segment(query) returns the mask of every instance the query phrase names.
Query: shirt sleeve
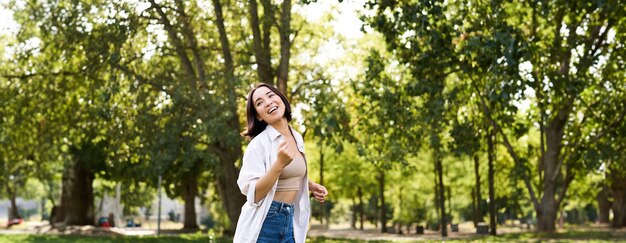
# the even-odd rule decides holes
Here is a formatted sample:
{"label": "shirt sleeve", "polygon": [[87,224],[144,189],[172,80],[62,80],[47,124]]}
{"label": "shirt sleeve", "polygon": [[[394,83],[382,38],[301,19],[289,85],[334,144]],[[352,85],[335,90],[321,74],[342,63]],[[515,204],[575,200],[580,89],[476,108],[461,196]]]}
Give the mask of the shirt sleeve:
{"label": "shirt sleeve", "polygon": [[260,202],[255,202],[256,182],[266,173],[265,164],[266,163],[265,158],[264,150],[262,144],[257,141],[253,140],[248,146],[245,151],[242,162],[242,167],[237,182],[242,194],[246,196],[247,200],[247,203],[249,203],[253,206],[259,206],[265,198],[258,201]]}

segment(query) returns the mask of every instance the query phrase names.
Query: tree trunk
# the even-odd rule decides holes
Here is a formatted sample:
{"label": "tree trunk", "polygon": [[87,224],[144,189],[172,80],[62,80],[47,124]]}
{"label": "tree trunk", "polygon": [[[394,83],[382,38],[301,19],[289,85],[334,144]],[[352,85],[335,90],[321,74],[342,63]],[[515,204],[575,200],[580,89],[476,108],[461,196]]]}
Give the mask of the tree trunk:
{"label": "tree trunk", "polygon": [[477,227],[478,221],[478,217],[477,212],[478,208],[476,198],[476,190],[475,185],[474,187],[470,193],[470,194],[472,201],[473,219],[474,228],[475,227]]}
{"label": "tree trunk", "polygon": [[[447,194],[447,196],[446,200],[448,205],[447,206],[448,210],[452,210],[451,201],[452,194],[451,193],[451,188],[452,187],[448,186],[446,188],[447,193],[445,195]],[[450,214],[449,213],[446,222],[446,223],[451,225],[452,223],[452,215]]]}
{"label": "tree trunk", "polygon": [[[229,234],[233,234],[236,228],[241,208],[246,199],[239,190],[236,182],[239,171],[235,166],[235,162],[239,159],[242,154],[241,147],[241,138],[236,134],[230,134],[230,136],[234,136],[232,140],[233,144],[221,144],[216,146],[219,151],[224,151],[220,155],[220,166],[221,170],[216,175],[216,185],[218,193],[222,200],[222,204],[229,218],[231,227]],[[226,121],[230,131],[239,131],[239,118],[237,110],[236,81],[234,77],[234,63],[231,52],[227,33],[226,32],[221,2],[218,0],[212,0],[216,15],[216,22],[220,36],[220,41],[224,58],[224,63],[225,75],[224,84],[227,88],[226,91],[228,95],[227,104],[227,109],[231,111],[231,117]],[[259,40],[260,44],[260,32],[258,29],[258,18],[256,10],[256,0],[249,1],[254,2],[254,6],[250,6],[255,12],[251,14],[251,18],[256,18],[256,26],[257,30],[255,42],[255,51]],[[264,76],[259,69],[260,77]]]}
{"label": "tree trunk", "polygon": [[624,226],[624,222],[626,219],[626,183],[623,182],[626,178],[626,174],[623,172],[615,169],[611,169],[608,174],[611,183],[611,187],[613,199],[612,204],[613,218],[611,223],[611,227],[616,228],[620,228]]}
{"label": "tree trunk", "polygon": [[271,13],[271,8],[267,8],[266,0],[264,3],[264,33],[261,33],[259,17],[258,16],[258,5],[257,0],[249,0],[250,25],[251,25],[253,40],[253,49],[257,67],[256,67],[259,78],[260,81],[264,83],[273,84],[274,78],[273,72],[271,66],[270,49],[265,46],[269,43],[270,24],[272,23],[266,20],[272,17],[267,15]]}
{"label": "tree trunk", "polygon": [[45,211],[46,199],[47,201],[46,197],[42,197],[41,200],[41,220],[42,222],[45,220],[44,217]]}
{"label": "tree trunk", "polygon": [[497,235],[496,211],[495,199],[494,178],[494,173],[495,171],[494,166],[495,154],[493,138],[494,134],[493,129],[489,129],[489,133],[487,137],[488,147],[488,181],[489,193],[490,225],[490,235]]}
{"label": "tree trunk", "polygon": [[18,210],[16,200],[17,192],[17,188],[10,189],[12,188],[9,185],[9,183],[6,183],[6,190],[9,196],[11,207],[9,211],[9,220],[22,218]]}
{"label": "tree trunk", "polygon": [[94,204],[93,187],[94,173],[88,170],[85,166],[86,161],[81,160],[77,154],[74,155],[70,165],[65,168],[62,178],[62,188],[61,205],[59,219],[63,221],[67,225],[92,225],[95,223],[94,216]]}
{"label": "tree trunk", "polygon": [[[220,0],[213,0],[215,15],[216,13],[216,24],[218,28],[219,36],[222,52],[224,60],[224,84],[222,84],[226,87],[227,99],[227,107],[233,112],[230,120],[228,120],[229,126],[237,131],[237,127],[239,118],[237,110],[237,106],[236,83],[234,71],[234,63],[230,47],[228,36],[226,32],[224,19],[222,11],[222,6]],[[241,140],[237,140],[238,142]]]}
{"label": "tree trunk", "polygon": [[[558,211],[559,211],[559,202],[556,201],[557,179],[562,177],[560,172],[562,165],[558,162],[563,159],[561,153],[564,128],[571,108],[567,105],[558,111],[557,115],[549,124],[546,129],[546,152],[543,158],[544,178],[542,187],[543,193],[539,206],[536,210],[538,221],[538,231],[543,232],[554,232],[556,229],[555,225]],[[560,186],[565,187],[565,185]]]}
{"label": "tree trunk", "polygon": [[221,169],[217,175],[216,184],[217,190],[222,201],[222,204],[230,220],[231,228],[229,234],[234,234],[240,213],[241,213],[241,208],[247,200],[241,193],[237,185],[237,179],[239,172],[234,163],[241,154],[241,147],[237,147],[235,148],[230,148],[229,152],[222,153],[220,157]]}
{"label": "tree trunk", "polygon": [[278,69],[277,77],[278,87],[281,92],[286,95],[291,96],[287,86],[290,57],[290,50],[292,43],[290,38],[291,32],[291,28],[290,24],[291,20],[291,9],[292,7],[291,0],[283,0],[282,5],[282,11],[280,17],[279,36],[280,34],[280,61]]}
{"label": "tree trunk", "polygon": [[183,229],[198,229],[197,219],[195,207],[195,199],[198,193],[197,175],[194,171],[190,171],[186,176],[184,180],[183,195],[185,203],[184,218],[184,224]]}
{"label": "tree trunk", "polygon": [[477,154],[473,155],[474,161],[474,169],[476,182],[475,183],[475,191],[474,198],[475,202],[474,215],[474,225],[476,226],[478,223],[483,221],[482,217],[481,202],[481,187],[479,168],[479,158]]}
{"label": "tree trunk", "polygon": [[613,198],[612,206],[613,214],[613,218],[611,223],[611,227],[615,228],[619,228],[623,227],[623,223],[626,215],[625,194],[623,190],[618,190],[620,191],[614,191]]}
{"label": "tree trunk", "polygon": [[123,217],[124,212],[123,210],[123,206],[121,202],[121,182],[116,183],[115,192],[115,209],[113,217],[113,222],[112,227],[114,227],[114,225],[118,225],[120,228],[123,224],[124,226]]}
{"label": "tree trunk", "polygon": [[[399,204],[398,208],[400,211],[401,214],[403,209],[404,208],[403,201],[403,193],[404,189],[401,185],[399,191],[399,197],[398,195],[399,200]],[[397,228],[396,233],[401,234],[402,234],[402,228],[401,230],[402,224],[402,223],[398,221],[394,220],[394,224],[397,224]]]}
{"label": "tree trunk", "polygon": [[602,188],[600,192],[598,192],[597,197],[598,206],[599,212],[598,219],[598,223],[606,224],[610,223],[609,217],[611,208],[611,203],[608,199],[607,194],[608,193],[604,185]]}
{"label": "tree trunk", "polygon": [[440,214],[441,210],[440,205],[439,200],[440,202],[439,193],[439,188],[438,175],[438,171],[436,166],[434,166],[434,171],[433,169],[434,174],[433,181],[434,189],[434,193],[435,211],[436,217],[439,218],[442,216]]}
{"label": "tree trunk", "polygon": [[230,224],[231,228],[228,234],[234,234],[240,213],[241,213],[241,207],[245,204],[246,199],[237,186],[237,178],[239,174],[239,169],[235,167],[236,161],[241,158],[242,154],[241,145],[241,138],[238,134],[239,120],[236,110],[236,105],[235,101],[234,88],[229,90],[229,97],[234,98],[228,102],[230,102],[230,106],[229,110],[233,111],[232,116],[228,121],[228,128],[234,133],[229,135],[234,137],[228,140],[233,143],[227,144],[221,144],[217,147],[220,152],[220,167],[216,176],[216,186],[224,208],[231,223]]}
{"label": "tree trunk", "polygon": [[96,213],[97,215],[101,215],[103,210],[103,204],[106,196],[106,192],[105,190],[101,190],[103,191],[102,194],[101,199],[100,197],[99,205],[98,209]]}
{"label": "tree trunk", "polygon": [[540,205],[540,209],[537,213],[538,223],[538,230],[542,232],[554,232],[556,229],[556,224],[555,226],[558,211],[556,206],[556,201],[554,198],[555,191],[548,186],[544,191],[544,195],[542,198]]}
{"label": "tree trunk", "polygon": [[[543,194],[540,201],[535,194],[530,177],[527,173],[521,173],[525,185],[528,191],[538,219],[538,225],[537,230],[541,232],[554,232],[556,216],[560,203],[564,197],[569,184],[573,179],[573,174],[567,174],[564,179],[561,171],[565,164],[562,152],[564,127],[567,122],[575,100],[576,96],[570,96],[564,105],[557,109],[556,116],[550,121],[545,129],[546,150],[541,159],[543,170],[543,176],[542,185]],[[495,132],[501,134],[503,142],[516,165],[518,166],[522,165],[523,161],[515,151],[512,145],[508,140],[507,136],[501,128],[491,116],[491,113],[483,96],[480,101],[483,111]],[[556,199],[557,182],[559,182],[560,196],[558,202]]]}
{"label": "tree trunk", "polygon": [[380,214],[381,230],[382,234],[387,232],[386,223],[387,222],[386,217],[385,197],[384,194],[384,186],[385,178],[384,169],[380,168],[379,171],[379,178],[378,176],[379,182],[379,192],[381,204],[380,205]]}
{"label": "tree trunk", "polygon": [[354,197],[351,197],[352,204],[351,211],[350,228],[352,229],[356,229],[356,223],[358,208],[358,206]]}
{"label": "tree trunk", "polygon": [[359,209],[360,217],[359,215],[360,221],[360,230],[363,230],[364,228],[364,206],[362,198],[363,196],[362,190],[360,186],[357,187],[357,191],[359,202]]}
{"label": "tree trunk", "polygon": [[[323,147],[323,143],[321,143],[320,148],[320,169],[319,176],[320,174],[320,179],[319,183],[322,185],[324,185],[323,175],[324,165],[324,158]],[[321,213],[320,222],[323,226],[323,219],[326,219],[326,212],[323,202],[321,205]],[[328,222],[326,222],[326,227],[328,227]]]}
{"label": "tree trunk", "polygon": [[438,182],[439,187],[438,190],[438,196],[439,200],[438,200],[440,211],[440,221],[441,237],[447,237],[447,219],[445,203],[445,186],[443,180],[442,162],[438,150],[435,156],[435,167],[437,172]]}

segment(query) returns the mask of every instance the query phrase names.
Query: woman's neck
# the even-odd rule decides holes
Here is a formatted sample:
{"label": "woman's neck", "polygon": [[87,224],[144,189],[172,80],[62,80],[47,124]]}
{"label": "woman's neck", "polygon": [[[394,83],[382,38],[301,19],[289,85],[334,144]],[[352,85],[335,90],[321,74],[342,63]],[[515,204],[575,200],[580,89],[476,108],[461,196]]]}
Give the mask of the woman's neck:
{"label": "woman's neck", "polygon": [[291,134],[288,122],[285,118],[284,118],[270,125],[275,129],[282,135],[286,137],[290,135],[292,135]]}

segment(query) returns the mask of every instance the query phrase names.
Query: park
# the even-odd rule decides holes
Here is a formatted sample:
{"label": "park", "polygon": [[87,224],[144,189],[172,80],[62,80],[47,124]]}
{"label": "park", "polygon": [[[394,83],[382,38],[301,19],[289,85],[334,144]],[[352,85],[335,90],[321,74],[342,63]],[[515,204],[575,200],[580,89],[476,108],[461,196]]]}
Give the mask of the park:
{"label": "park", "polygon": [[288,107],[290,128],[302,135],[305,178],[328,191],[325,201],[310,200],[310,219],[306,225],[306,242],[626,242],[626,3],[620,0],[526,0],[522,1],[436,0],[46,0],[0,0],[0,242],[232,242],[242,210],[249,202],[245,190],[238,185],[247,149],[255,144],[244,134],[251,118],[262,121],[262,114],[250,116],[252,91],[260,82],[277,88]]}

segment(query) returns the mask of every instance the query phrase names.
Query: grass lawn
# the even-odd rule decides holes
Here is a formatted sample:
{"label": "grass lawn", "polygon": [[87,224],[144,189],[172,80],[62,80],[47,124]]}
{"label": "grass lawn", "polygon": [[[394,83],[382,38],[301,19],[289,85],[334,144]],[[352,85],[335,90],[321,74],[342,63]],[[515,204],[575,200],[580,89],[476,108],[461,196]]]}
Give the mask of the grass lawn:
{"label": "grass lawn", "polygon": [[[0,242],[60,242],[64,243],[111,242],[137,242],[141,243],[156,242],[224,242],[228,243],[233,241],[231,239],[215,237],[204,234],[186,234],[162,236],[158,237],[154,236],[140,236],[113,237],[91,236],[69,235],[57,235],[19,234],[17,235],[0,235]],[[572,229],[564,232],[549,234],[521,233],[512,233],[495,236],[488,236],[458,239],[449,239],[444,242],[626,242],[626,231],[586,230],[576,230]],[[341,239],[315,238],[310,238],[307,242],[315,243],[366,242],[362,241]],[[407,240],[399,241],[366,241],[375,243],[390,242],[442,242],[438,240],[415,241]]]}
{"label": "grass lawn", "polygon": [[[553,233],[549,234],[535,233],[511,233],[494,236],[478,236],[459,239],[447,239],[445,242],[587,242],[591,243],[618,242],[626,242],[626,231],[588,230],[581,230],[571,229],[566,232]],[[363,242],[363,241],[339,239],[315,238],[310,240],[307,242],[322,243],[359,242]],[[379,243],[386,242],[400,242],[404,243],[409,242],[442,242],[444,241],[439,240],[398,240],[396,241],[366,241]]]}
{"label": "grass lawn", "polygon": [[211,243],[232,242],[232,240],[228,240],[205,235],[190,234],[170,236],[162,236],[158,237],[154,236],[142,236],[110,237],[92,236],[70,235],[28,235],[0,235],[0,242],[5,243],[16,242],[48,242],[71,243],[89,243],[93,242],[110,243],[127,242],[132,243],[136,242],[140,243],[161,242],[196,242]]}
{"label": "grass lawn", "polygon": [[310,239],[306,242],[321,243],[339,243],[350,242],[348,243],[365,242],[383,243],[390,242],[407,243],[412,242],[446,242],[457,243],[464,242],[489,242],[487,243],[496,242],[501,243],[508,242],[533,242],[531,243],[549,242],[553,243],[580,242],[593,243],[626,242],[626,239],[622,238],[604,239],[582,238],[571,238],[567,237],[563,238],[541,238],[532,236],[528,237],[524,236],[525,237],[489,237],[479,238],[457,239],[451,239],[442,241],[436,240],[408,240],[386,241],[365,241],[357,240],[335,239],[326,239],[322,238]]}
{"label": "grass lawn", "polygon": [[499,235],[495,237],[489,236],[491,237],[471,239],[474,242],[626,242],[626,232],[622,231],[621,232],[601,231],[575,230],[571,230],[566,232],[552,233],[549,234],[545,233],[514,233]]}

